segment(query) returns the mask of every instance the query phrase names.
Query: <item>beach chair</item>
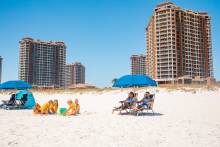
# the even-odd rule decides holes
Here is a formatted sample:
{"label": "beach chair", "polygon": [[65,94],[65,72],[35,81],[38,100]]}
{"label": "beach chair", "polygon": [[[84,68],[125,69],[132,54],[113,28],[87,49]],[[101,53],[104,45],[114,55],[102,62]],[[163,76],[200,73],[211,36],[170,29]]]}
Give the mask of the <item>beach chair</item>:
{"label": "beach chair", "polygon": [[148,103],[149,104],[143,107],[138,110],[134,110],[132,111],[136,111],[136,115],[139,116],[139,115],[144,113],[144,111],[148,111],[147,112],[151,111],[153,114],[154,116],[153,104],[154,106],[155,95],[151,95],[151,101]]}
{"label": "beach chair", "polygon": [[123,107],[123,103],[124,102],[120,101],[121,105],[121,108],[115,107],[113,108],[112,113],[116,112],[114,111],[119,111],[120,115],[122,111],[128,111],[126,110],[128,109]]}
{"label": "beach chair", "polygon": [[2,108],[6,110],[15,110],[28,109],[23,105],[18,105],[10,106],[4,105]]}
{"label": "beach chair", "polygon": [[132,106],[134,105],[130,105],[123,107],[123,101],[120,101],[121,105],[122,103],[122,108],[119,108],[115,107],[112,111],[113,114],[115,111],[119,111],[119,114],[122,114],[123,110],[125,113],[131,113],[132,111]]}
{"label": "beach chair", "polygon": [[15,104],[13,105],[6,105],[4,108],[4,109],[9,110],[13,110],[26,109],[25,105],[27,101],[27,96],[29,95],[25,94],[24,94],[20,100],[15,100]]}

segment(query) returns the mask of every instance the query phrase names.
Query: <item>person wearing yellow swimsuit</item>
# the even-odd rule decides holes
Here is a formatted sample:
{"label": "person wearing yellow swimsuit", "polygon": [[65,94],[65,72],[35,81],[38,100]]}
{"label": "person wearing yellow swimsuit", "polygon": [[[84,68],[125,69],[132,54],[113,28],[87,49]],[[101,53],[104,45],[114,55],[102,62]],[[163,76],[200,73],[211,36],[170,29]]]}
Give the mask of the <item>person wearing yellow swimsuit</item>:
{"label": "person wearing yellow swimsuit", "polygon": [[33,113],[36,114],[41,114],[41,106],[37,103],[36,103],[33,109]]}
{"label": "person wearing yellow swimsuit", "polygon": [[58,100],[54,100],[51,104],[49,109],[49,113],[52,114],[56,113],[58,108]]}
{"label": "person wearing yellow swimsuit", "polygon": [[65,115],[69,116],[72,115],[77,115],[75,114],[79,113],[79,109],[80,109],[78,102],[77,98],[74,103],[72,100],[68,100],[67,103],[69,106],[69,108],[67,110]]}
{"label": "person wearing yellow swimsuit", "polygon": [[80,107],[78,99],[75,99],[76,109],[76,113],[79,114],[80,108]]}
{"label": "person wearing yellow swimsuit", "polygon": [[41,114],[48,114],[50,112],[50,108],[52,104],[53,106],[53,102],[54,101],[50,100],[48,102],[42,105],[41,110]]}

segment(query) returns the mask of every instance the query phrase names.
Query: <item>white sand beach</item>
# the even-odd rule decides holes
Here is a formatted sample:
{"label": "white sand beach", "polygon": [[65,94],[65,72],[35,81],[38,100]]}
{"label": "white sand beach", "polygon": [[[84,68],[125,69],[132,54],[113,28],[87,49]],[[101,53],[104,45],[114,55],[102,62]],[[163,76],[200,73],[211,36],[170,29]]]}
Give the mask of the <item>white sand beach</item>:
{"label": "white sand beach", "polygon": [[[66,107],[66,99],[70,99],[78,98],[81,105],[81,114],[77,116],[72,116],[66,117],[58,115],[51,115],[45,116],[37,115],[33,115],[32,110],[0,110],[0,147],[12,146],[25,147],[37,147],[41,146],[54,147],[68,146],[77,147],[150,147],[156,147],[160,146],[165,147],[189,147],[193,146],[200,147],[220,147],[220,89],[212,90],[199,89],[183,90],[168,90],[160,88],[156,90],[156,94],[154,107],[155,115],[150,112],[141,116],[125,115],[112,114],[112,107],[119,105],[118,101],[126,98],[129,90],[114,90],[99,92],[87,92],[83,93],[67,92],[62,92],[51,94],[44,92],[33,92],[36,101],[42,104],[49,99],[59,99],[59,107]],[[139,99],[143,97],[146,88],[138,91],[139,95]],[[0,100],[7,99],[11,96],[4,94],[0,94]]]}

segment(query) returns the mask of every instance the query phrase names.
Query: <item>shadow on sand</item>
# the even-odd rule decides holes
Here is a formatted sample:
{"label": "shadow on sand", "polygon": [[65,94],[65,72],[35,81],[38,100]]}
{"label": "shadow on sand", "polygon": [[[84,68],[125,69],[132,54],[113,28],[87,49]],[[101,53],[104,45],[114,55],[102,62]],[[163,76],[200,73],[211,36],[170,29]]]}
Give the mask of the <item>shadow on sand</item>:
{"label": "shadow on sand", "polygon": [[145,112],[139,113],[139,115],[138,116],[135,114],[127,112],[123,112],[125,113],[119,113],[119,115],[130,115],[137,116],[137,117],[140,116],[153,116],[151,117],[157,116],[161,116],[165,114],[154,112],[155,113],[151,112]]}
{"label": "shadow on sand", "polygon": [[141,113],[137,116],[160,116],[165,115],[161,113],[157,113],[155,112],[156,113],[148,112],[144,112],[142,113]]}

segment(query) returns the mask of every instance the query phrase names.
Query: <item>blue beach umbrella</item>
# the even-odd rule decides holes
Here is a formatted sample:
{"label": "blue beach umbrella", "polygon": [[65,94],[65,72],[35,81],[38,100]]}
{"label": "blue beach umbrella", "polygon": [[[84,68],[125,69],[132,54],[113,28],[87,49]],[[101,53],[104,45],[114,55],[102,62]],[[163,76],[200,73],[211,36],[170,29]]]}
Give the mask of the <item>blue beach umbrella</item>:
{"label": "blue beach umbrella", "polygon": [[124,87],[122,88],[131,87],[138,87],[153,86],[157,86],[157,85],[156,81],[155,81],[148,76],[144,75],[140,75],[136,74],[137,75],[127,75],[123,76],[117,80],[115,82],[113,85],[113,87]]}
{"label": "blue beach umbrella", "polygon": [[32,88],[32,85],[28,83],[21,80],[16,80],[12,81],[9,81],[5,82],[0,85],[0,89],[25,89]]}

